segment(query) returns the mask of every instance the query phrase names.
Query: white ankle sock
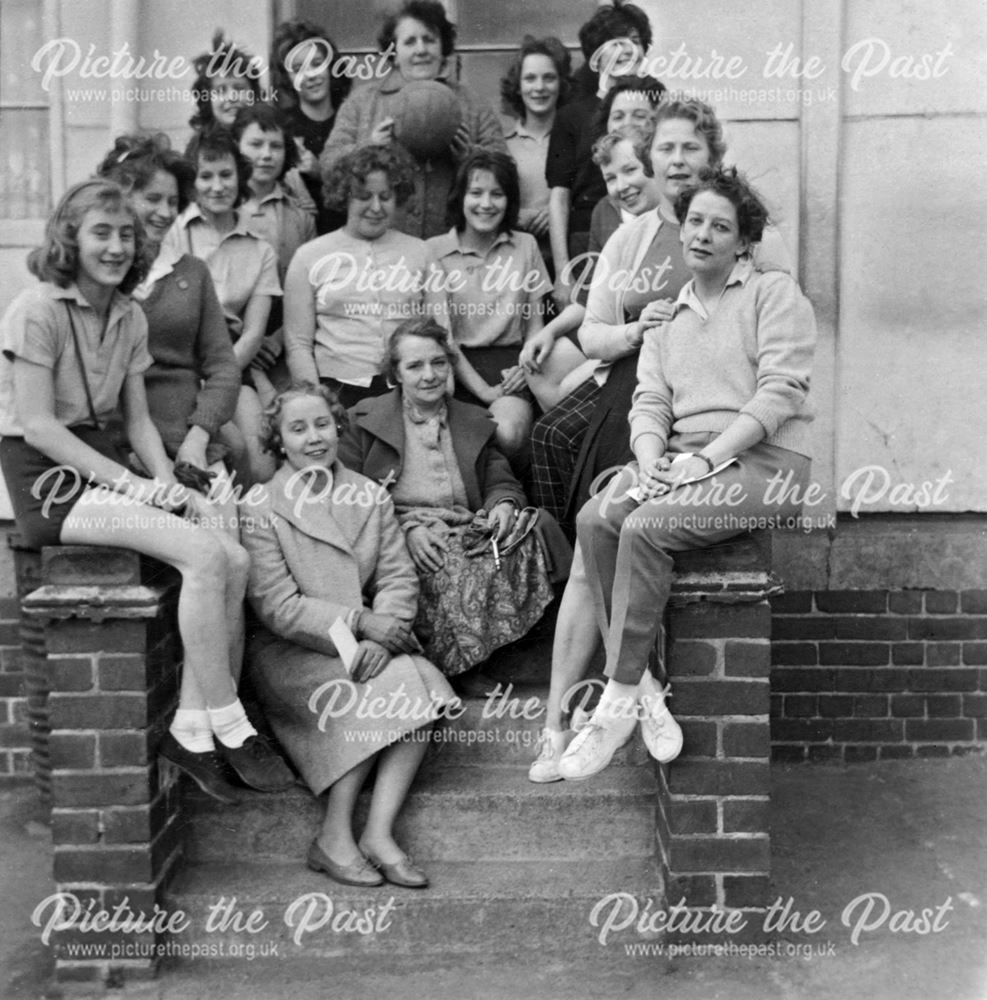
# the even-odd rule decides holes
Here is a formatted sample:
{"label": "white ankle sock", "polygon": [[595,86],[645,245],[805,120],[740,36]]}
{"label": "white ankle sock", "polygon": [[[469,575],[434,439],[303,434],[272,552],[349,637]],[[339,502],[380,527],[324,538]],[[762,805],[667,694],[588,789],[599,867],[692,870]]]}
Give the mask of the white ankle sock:
{"label": "white ankle sock", "polygon": [[212,727],[207,709],[193,710],[178,708],[168,729],[177,742],[186,750],[197,753],[208,752],[215,749],[212,733]]}
{"label": "white ankle sock", "polygon": [[231,748],[240,748],[249,737],[256,735],[256,731],[247,718],[245,711],[238,698],[232,704],[216,709],[207,709],[212,731],[216,738],[225,746]]}

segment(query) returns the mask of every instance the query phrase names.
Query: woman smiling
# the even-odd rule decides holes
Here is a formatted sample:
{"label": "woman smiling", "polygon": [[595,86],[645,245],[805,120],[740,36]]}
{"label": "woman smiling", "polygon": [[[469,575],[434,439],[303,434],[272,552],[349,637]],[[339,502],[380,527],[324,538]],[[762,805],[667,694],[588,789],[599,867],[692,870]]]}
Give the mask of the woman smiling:
{"label": "woman smiling", "polygon": [[[149,274],[132,293],[148,320],[148,343],[154,363],[144,376],[149,409],[171,459],[219,472],[218,460],[227,456],[230,427],[226,427],[220,440],[220,428],[233,418],[240,388],[240,377],[228,331],[207,265],[195,256],[162,249],[163,240],[180,211],[186,207],[195,172],[190,163],[170,148],[165,136],[122,135],[97,169],[98,174],[117,182],[127,192],[129,204],[144,226]],[[244,447],[236,434],[239,451]]]}
{"label": "woman smiling", "polygon": [[514,128],[506,135],[507,149],[517,163],[520,182],[521,205],[518,220],[519,228],[536,236],[544,259],[551,260],[549,233],[549,190],[545,177],[545,169],[549,140],[558,107],[564,103],[569,93],[570,60],[569,53],[558,39],[550,36],[542,39],[525,36],[516,59],[501,82],[501,92],[504,108],[516,118]]}
{"label": "woman smiling", "polygon": [[[267,412],[269,445],[283,460],[243,538],[252,559],[248,595],[262,625],[251,641],[248,660],[257,692],[278,738],[315,796],[327,792],[325,818],[307,853],[307,865],[339,883],[367,887],[387,882],[409,888],[426,888],[428,876],[414,865],[394,839],[393,825],[429,743],[420,738],[453,693],[435,667],[422,657],[412,629],[419,586],[387,493],[338,462],[338,430],[346,416],[327,388],[301,383],[278,396]],[[376,763],[376,774],[365,825],[357,842],[353,827],[357,796]],[[319,690],[343,692],[334,709],[312,708],[313,694]],[[348,663],[335,627],[336,622],[349,628],[357,642]],[[395,706],[382,714],[359,712],[359,704],[375,702]],[[370,496],[370,503],[346,502],[355,493]]]}
{"label": "woman smiling", "polygon": [[531,425],[533,399],[518,358],[523,343],[542,328],[542,298],[552,287],[534,236],[516,230],[519,207],[519,184],[516,166],[508,155],[479,150],[471,154],[459,170],[450,202],[456,225],[447,233],[427,241],[448,287],[448,306],[453,339],[461,354],[456,364],[457,398],[486,406],[496,422],[498,445],[510,458],[518,454],[527,443]]}
{"label": "woman smiling", "polygon": [[[396,225],[402,231],[425,239],[445,230],[446,203],[457,167],[475,146],[506,153],[501,127],[492,109],[466,87],[449,79],[450,62],[455,46],[456,30],[439,0],[406,0],[401,9],[387,18],[378,39],[380,52],[390,54],[394,65],[384,77],[356,89],[343,104],[321,158],[324,171],[359,145],[401,142],[414,154],[414,192]],[[417,107],[426,123],[416,131],[402,131],[403,115]],[[439,129],[439,118],[447,119],[452,114],[459,120],[458,128],[452,129],[448,140]],[[441,137],[434,150],[429,139]],[[438,87],[419,86],[438,82]]]}
{"label": "woman smiling", "polygon": [[250,371],[263,340],[273,298],[281,296],[275,253],[271,246],[251,233],[237,209],[250,193],[247,184],[250,168],[241,155],[231,134],[225,129],[214,126],[194,136],[185,152],[195,171],[193,203],[179,215],[163,241],[162,249],[178,255],[189,252],[207,263],[226,320],[243,383],[234,420],[245,439],[252,477],[259,482],[268,479],[274,467],[260,445],[262,404],[257,391],[268,391],[271,385],[261,371]]}
{"label": "woman smiling", "polygon": [[305,244],[295,255],[286,277],[285,336],[288,366],[295,381],[324,382],[337,392],[344,407],[389,390],[381,372],[386,337],[401,321],[422,312],[443,310],[444,297],[425,288],[430,259],[425,242],[392,229],[395,213],[413,191],[413,167],[407,154],[398,147],[366,146],[349,153],[327,171],[325,187],[327,204],[346,211],[346,223],[342,228]]}

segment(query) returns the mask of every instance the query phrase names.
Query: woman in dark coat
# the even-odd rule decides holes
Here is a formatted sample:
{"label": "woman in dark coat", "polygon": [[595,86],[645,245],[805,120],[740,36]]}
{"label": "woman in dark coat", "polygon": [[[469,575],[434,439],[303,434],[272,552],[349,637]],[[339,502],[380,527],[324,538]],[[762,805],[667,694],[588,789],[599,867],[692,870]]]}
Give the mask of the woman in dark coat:
{"label": "woman in dark coat", "polygon": [[539,619],[553,597],[552,583],[566,576],[572,553],[555,521],[526,507],[525,495],[494,442],[495,425],[483,409],[449,398],[454,351],[443,328],[431,319],[411,319],[398,326],[387,343],[387,376],[399,386],[390,394],[358,403],[350,412],[351,425],[340,446],[341,461],[389,487],[422,586],[416,630],[429,656],[448,675],[456,675],[485,660],[494,650],[524,636]]}

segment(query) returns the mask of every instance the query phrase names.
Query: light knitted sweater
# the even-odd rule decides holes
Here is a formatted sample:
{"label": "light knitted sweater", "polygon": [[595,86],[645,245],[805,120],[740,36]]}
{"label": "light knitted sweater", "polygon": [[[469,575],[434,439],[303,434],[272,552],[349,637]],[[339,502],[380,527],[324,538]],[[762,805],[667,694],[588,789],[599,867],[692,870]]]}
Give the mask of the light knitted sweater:
{"label": "light knitted sweater", "polygon": [[812,307],[792,277],[780,271],[759,272],[748,262],[737,263],[711,315],[707,316],[691,281],[680,292],[673,320],[645,334],[638,365],[638,382],[629,416],[632,446],[642,434],[656,434],[666,446],[670,433],[723,432],[741,412],[754,417],[765,429],[765,443],[810,455],[808,428],[813,416],[806,400],[817,332]]}

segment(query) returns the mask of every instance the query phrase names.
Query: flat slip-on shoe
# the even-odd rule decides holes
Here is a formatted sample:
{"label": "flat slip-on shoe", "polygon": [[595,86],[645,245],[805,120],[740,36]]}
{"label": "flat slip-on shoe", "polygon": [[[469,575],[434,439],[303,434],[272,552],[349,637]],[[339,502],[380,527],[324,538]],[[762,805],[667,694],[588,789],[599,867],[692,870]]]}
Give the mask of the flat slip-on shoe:
{"label": "flat slip-on shoe", "polygon": [[375,858],[371,853],[363,850],[368,863],[378,870],[387,882],[396,886],[415,889],[428,887],[429,880],[426,874],[412,862],[410,858],[405,856],[395,863],[384,863]]}
{"label": "flat slip-on shoe", "polygon": [[361,887],[375,887],[384,884],[384,879],[369,863],[363,855],[356,861],[348,865],[341,865],[331,859],[319,846],[316,840],[309,845],[306,862],[309,869],[326,874],[333,880],[340,884]]}

